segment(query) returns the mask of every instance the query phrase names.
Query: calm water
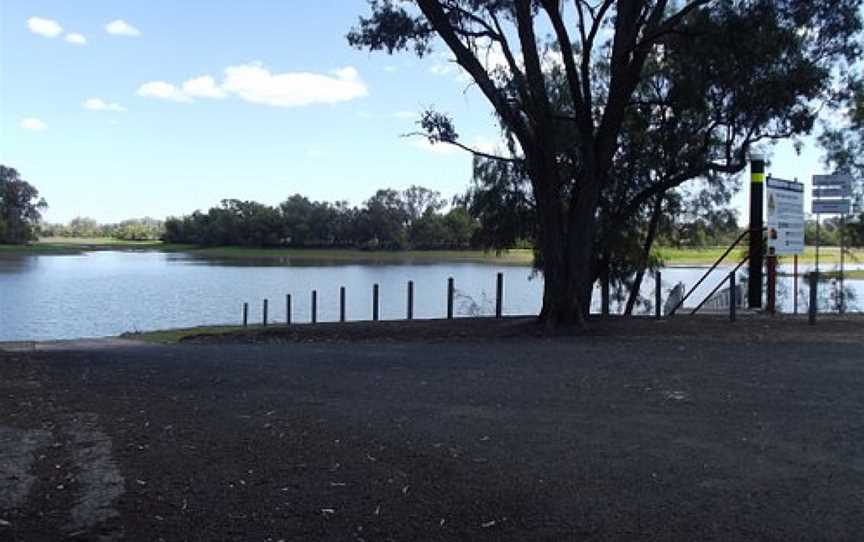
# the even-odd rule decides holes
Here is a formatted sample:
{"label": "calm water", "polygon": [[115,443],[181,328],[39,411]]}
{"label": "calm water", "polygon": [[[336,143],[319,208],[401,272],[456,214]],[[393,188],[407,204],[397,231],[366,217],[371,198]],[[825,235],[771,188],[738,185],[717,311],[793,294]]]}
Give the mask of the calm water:
{"label": "calm water", "polygon": [[[261,299],[270,299],[270,321],[285,322],[285,293],[293,295],[293,320],[299,322],[309,321],[310,291],[318,290],[319,322],[338,319],[338,287],[347,287],[347,317],[352,320],[371,319],[371,285],[380,283],[381,315],[384,319],[405,318],[405,288],[408,280],[415,282],[415,318],[443,317],[446,309],[446,280],[452,276],[457,287],[456,315],[493,314],[496,272],[505,273],[505,314],[537,314],[541,305],[542,277],[532,276],[531,268],[482,264],[444,262],[428,264],[339,264],[328,262],[238,262],[199,259],[188,255],[151,252],[97,252],[74,256],[0,256],[0,340],[39,340],[116,335],[125,332],[214,324],[239,324],[243,301],[250,302],[250,321],[261,321]],[[692,286],[705,269],[693,268],[671,268],[663,271],[664,293],[678,281]],[[791,293],[791,280],[781,279],[781,304],[791,309],[791,295],[782,297],[784,288]],[[726,271],[720,270],[693,297],[706,293]],[[864,299],[864,281],[848,282]],[[642,294],[650,296],[654,288],[653,278],[646,281]]]}

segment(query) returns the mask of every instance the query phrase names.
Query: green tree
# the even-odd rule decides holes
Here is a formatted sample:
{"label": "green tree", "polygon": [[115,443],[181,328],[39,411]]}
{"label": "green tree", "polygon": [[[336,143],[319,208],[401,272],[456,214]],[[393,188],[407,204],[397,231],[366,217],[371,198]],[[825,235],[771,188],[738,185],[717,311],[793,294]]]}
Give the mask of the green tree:
{"label": "green tree", "polygon": [[38,226],[41,219],[41,214],[47,207],[45,200],[39,197],[38,190],[20,177],[19,172],[12,168],[0,164],[0,243],[13,244],[25,244],[37,238]]}
{"label": "green tree", "polygon": [[373,248],[396,249],[404,248],[407,244],[406,227],[410,219],[403,199],[400,193],[392,189],[382,189],[365,202],[365,206],[361,211],[357,222],[363,238],[366,245]]}
{"label": "green tree", "polygon": [[[398,3],[387,0],[372,0],[371,13],[347,36],[352,46],[389,52],[411,48],[420,56],[429,52],[434,38],[441,39],[495,110],[512,148],[521,150],[517,160],[532,193],[539,262],[545,275],[542,318],[552,323],[582,319],[588,310],[594,278],[609,264],[604,251],[594,250],[597,242],[604,248],[648,202],[695,175],[683,162],[678,175],[660,180],[632,195],[619,211],[603,213],[604,203],[627,195],[613,169],[625,124],[634,112],[650,124],[685,125],[689,117],[668,116],[668,109],[682,102],[673,95],[669,104],[633,103],[639,87],[652,77],[651,58],[662,57],[668,47],[676,47],[682,59],[695,41],[703,41],[698,50],[714,54],[695,57],[680,66],[696,70],[696,84],[710,83],[717,77],[728,82],[744,64],[733,95],[706,95],[714,110],[730,105],[740,110],[747,101],[760,106],[760,96],[747,90],[758,78],[747,65],[750,45],[775,46],[772,64],[765,62],[763,68],[792,64],[804,70],[797,79],[816,78],[812,91],[829,87],[830,75],[825,68],[837,56],[857,53],[849,38],[859,29],[859,0],[801,0],[736,2],[703,0],[675,3],[659,0],[606,0],[595,3],[552,0],[419,0]],[[722,137],[723,130],[735,133],[732,148],[748,150],[739,140],[753,140],[753,125],[731,117],[691,137],[704,141]],[[451,120],[444,115],[429,113],[420,122],[432,142],[461,144]],[[751,32],[735,43],[715,31],[735,17]],[[808,109],[799,107],[800,114],[770,120],[796,128],[806,127]],[[723,168],[741,168],[742,155],[725,152]],[[562,74],[563,87],[551,86],[550,70]],[[552,34],[551,44],[537,39],[545,28]],[[805,102],[814,96],[790,92],[792,99]],[[757,130],[765,127],[766,119],[750,118]],[[504,64],[491,65],[486,60],[491,54]],[[774,95],[784,92],[783,86],[774,86]],[[778,70],[768,70],[770,80]]]}

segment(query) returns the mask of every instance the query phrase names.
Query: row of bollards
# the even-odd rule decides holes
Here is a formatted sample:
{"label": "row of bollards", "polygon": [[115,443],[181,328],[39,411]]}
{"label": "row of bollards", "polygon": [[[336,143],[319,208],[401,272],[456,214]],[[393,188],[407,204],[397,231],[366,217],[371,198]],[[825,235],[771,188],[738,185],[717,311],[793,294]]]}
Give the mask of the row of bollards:
{"label": "row of bollards", "polygon": [[[496,283],[495,317],[499,319],[503,317],[504,278],[502,273],[498,273]],[[447,281],[446,310],[447,319],[454,319],[455,281],[451,276]],[[414,281],[408,281],[407,288],[406,320],[414,320]],[[377,322],[380,318],[380,291],[379,284],[375,283],[372,289],[372,320]],[[346,289],[343,285],[339,290],[339,322],[346,322]],[[314,324],[318,322],[318,301],[317,290],[312,290],[311,294],[310,317],[310,322]],[[292,322],[292,295],[287,293],[285,298],[286,310],[285,321],[289,326]],[[264,298],[262,306],[262,325],[267,326],[269,322],[269,300]],[[249,327],[249,304],[244,301],[242,316],[243,327]]]}

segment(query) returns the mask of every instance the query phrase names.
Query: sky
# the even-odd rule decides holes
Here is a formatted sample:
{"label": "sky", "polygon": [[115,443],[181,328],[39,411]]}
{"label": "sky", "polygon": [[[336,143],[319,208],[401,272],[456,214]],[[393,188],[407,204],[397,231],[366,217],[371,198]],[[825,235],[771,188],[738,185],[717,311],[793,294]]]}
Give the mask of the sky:
{"label": "sky", "polygon": [[[415,130],[418,112],[430,106],[453,115],[462,141],[488,151],[496,144],[498,131],[489,105],[457,70],[440,44],[429,58],[419,59],[409,53],[392,55],[353,50],[344,35],[368,9],[365,0],[276,1],[272,0],[156,0],[138,1],[0,0],[0,163],[17,169],[48,200],[47,222],[65,222],[77,216],[90,216],[104,223],[145,216],[160,218],[210,208],[226,197],[275,204],[298,192],[313,199],[360,204],[380,188],[402,189],[416,183],[449,196],[465,191],[471,179],[471,157],[466,152],[403,135]],[[781,143],[771,151],[768,171],[777,177],[804,180],[823,170],[820,150],[808,139],[800,157],[789,143]],[[745,220],[746,188],[732,202]]]}

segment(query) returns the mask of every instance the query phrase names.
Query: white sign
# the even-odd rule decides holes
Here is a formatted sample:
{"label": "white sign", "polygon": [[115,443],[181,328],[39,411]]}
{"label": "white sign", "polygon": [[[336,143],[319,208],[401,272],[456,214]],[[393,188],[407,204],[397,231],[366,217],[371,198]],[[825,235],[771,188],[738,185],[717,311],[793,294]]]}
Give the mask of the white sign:
{"label": "white sign", "polygon": [[830,198],[846,198],[851,196],[851,187],[845,187],[839,188],[832,187],[828,188],[813,188],[813,198],[817,199]]}
{"label": "white sign", "polygon": [[813,175],[812,180],[812,184],[815,186],[831,186],[844,187],[847,189],[851,189],[853,178],[848,175]]}
{"label": "white sign", "polygon": [[804,185],[801,183],[771,178],[766,181],[767,191],[768,256],[780,255],[801,254],[804,250],[804,209],[803,205]]}
{"label": "white sign", "polygon": [[812,205],[812,214],[850,214],[850,199],[838,199],[836,200],[813,200]]}

